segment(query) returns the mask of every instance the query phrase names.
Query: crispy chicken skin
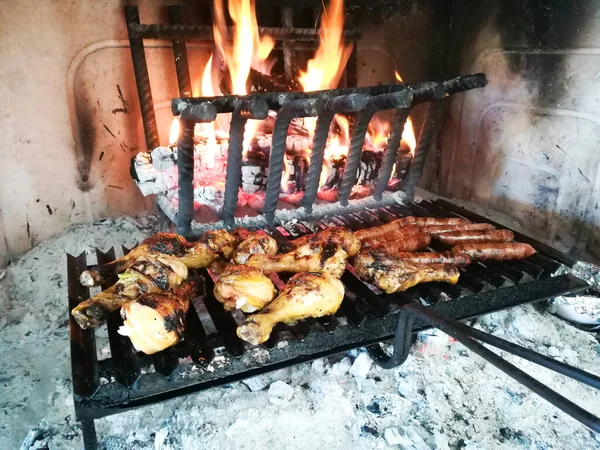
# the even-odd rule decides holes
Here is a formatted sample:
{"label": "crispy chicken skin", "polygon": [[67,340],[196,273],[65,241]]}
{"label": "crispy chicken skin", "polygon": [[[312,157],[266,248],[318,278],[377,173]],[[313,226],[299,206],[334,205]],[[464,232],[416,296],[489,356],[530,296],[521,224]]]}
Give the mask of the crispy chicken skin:
{"label": "crispy chicken skin", "polygon": [[347,228],[343,227],[331,227],[315,233],[310,234],[288,242],[284,243],[286,251],[292,250],[308,244],[317,244],[322,245],[335,244],[341,246],[344,251],[351,257],[355,256],[361,248],[361,242],[353,232]]}
{"label": "crispy chicken skin", "polygon": [[257,311],[263,308],[267,305],[275,298],[277,291],[272,281],[259,270],[243,265],[230,265],[222,271],[214,285],[214,294],[217,300],[222,303],[226,311],[237,309],[241,309],[243,312],[250,313]]}
{"label": "crispy chicken skin", "polygon": [[440,218],[407,216],[380,226],[360,230],[355,233],[358,238],[362,241],[362,240],[388,234],[399,230],[408,226],[414,226],[423,227],[433,225],[454,225],[471,223],[469,220],[460,218]]}
{"label": "crispy chicken skin", "polygon": [[256,254],[252,255],[248,258],[247,265],[268,274],[273,273],[287,272],[291,273],[310,272],[327,273],[337,278],[341,277],[345,269],[348,258],[348,254],[343,250],[342,246],[332,243],[328,243],[324,245],[318,244],[309,244],[303,245],[291,252],[272,256],[268,255]]}
{"label": "crispy chicken skin", "polygon": [[191,243],[181,236],[173,233],[160,233],[148,238],[126,255],[108,264],[92,266],[81,274],[80,279],[81,284],[88,287],[100,285],[113,276],[124,271],[136,260],[140,257],[148,255],[163,254],[176,257],[189,268],[201,268],[208,267],[217,257],[231,258],[237,242],[226,230],[207,231],[199,241]]}
{"label": "crispy chicken skin", "polygon": [[105,321],[110,313],[120,308],[124,303],[134,300],[144,294],[159,293],[179,285],[188,277],[188,267],[175,257],[162,254],[141,256],[123,273],[119,275],[119,281],[112,286],[93,297],[82,302],[72,310],[72,314],[79,325],[83,328],[93,327],[99,325]]}
{"label": "crispy chicken skin", "polygon": [[523,259],[532,255],[537,252],[531,245],[523,243],[482,243],[478,244],[465,244],[457,245],[452,248],[452,253],[456,255],[466,255],[475,260],[502,260]]}
{"label": "crispy chicken skin", "polygon": [[344,286],[339,280],[328,275],[316,273],[301,273],[293,276],[286,285],[277,298],[259,313],[249,316],[244,324],[237,328],[237,333],[240,338],[255,345],[265,342],[269,337],[274,326],[279,322],[288,323],[294,323],[300,320],[313,317],[317,318],[335,313],[339,308],[344,297]]}
{"label": "crispy chicken skin", "polygon": [[233,262],[236,264],[245,264],[250,256],[250,255],[255,254],[275,255],[278,251],[278,247],[277,242],[263,231],[256,231],[254,232],[249,232],[242,238],[233,255]]}
{"label": "crispy chicken skin", "polygon": [[117,330],[119,334],[129,337],[135,349],[149,355],[163,350],[179,342],[183,336],[186,316],[192,299],[195,295],[197,286],[196,281],[188,280],[168,292],[145,294],[136,299],[123,305],[120,312],[124,321],[122,326]]}
{"label": "crispy chicken skin", "polygon": [[444,281],[452,284],[456,283],[459,277],[459,270],[451,264],[437,264],[427,265],[414,263],[400,258],[382,249],[361,251],[355,258],[354,267],[361,278],[373,284],[386,293],[392,293],[405,290],[420,283],[435,281]]}

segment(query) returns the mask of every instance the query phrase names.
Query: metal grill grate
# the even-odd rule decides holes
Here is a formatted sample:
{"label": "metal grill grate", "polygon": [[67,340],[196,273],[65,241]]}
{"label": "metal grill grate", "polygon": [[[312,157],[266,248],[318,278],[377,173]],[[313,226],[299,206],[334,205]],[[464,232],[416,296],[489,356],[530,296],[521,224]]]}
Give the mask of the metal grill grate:
{"label": "metal grill grate", "polygon": [[[341,308],[334,316],[304,321],[292,326],[281,324],[275,327],[271,337],[264,345],[269,355],[267,362],[257,359],[253,349],[237,337],[236,328],[245,318],[241,312],[227,313],[212,295],[212,279],[206,270],[199,271],[206,281],[206,296],[195,300],[188,313],[184,340],[175,346],[154,356],[135,353],[129,340],[115,333],[122,321],[116,312],[107,323],[111,358],[97,361],[94,330],[81,330],[71,317],[71,345],[75,406],[78,418],[89,420],[181,395],[236,381],[291,365],[358,347],[365,346],[393,338],[399,310],[404,305],[415,302],[425,305],[448,318],[463,319],[587,288],[584,282],[569,275],[551,276],[562,263],[571,263],[567,258],[533,241],[539,253],[525,260],[517,261],[476,263],[462,270],[458,284],[430,283],[416,286],[405,292],[391,295],[377,294],[356,276],[350,266],[342,278],[347,291]],[[486,220],[441,201],[425,202],[408,206],[397,205],[340,216],[334,216],[312,223],[297,222],[292,225],[273,228],[266,230],[278,240],[304,235],[313,229],[343,224],[355,230],[391,221],[405,215],[449,217],[460,215],[476,220]],[[89,296],[89,290],[79,284],[78,275],[87,267],[85,253],[75,257],[68,255],[69,309]],[[98,251],[98,262],[112,261],[115,256],[113,249],[105,253]],[[430,327],[426,322],[416,319],[413,331],[419,331]],[[100,377],[110,381],[101,385]]]}

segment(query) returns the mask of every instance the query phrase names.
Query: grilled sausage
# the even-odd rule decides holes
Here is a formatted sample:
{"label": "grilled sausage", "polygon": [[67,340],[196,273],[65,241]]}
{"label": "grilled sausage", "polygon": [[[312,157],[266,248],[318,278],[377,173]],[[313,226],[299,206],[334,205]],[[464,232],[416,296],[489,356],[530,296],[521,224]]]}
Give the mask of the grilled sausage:
{"label": "grilled sausage", "polygon": [[409,252],[404,252],[394,253],[394,256],[396,256],[402,260],[407,260],[415,263],[431,265],[432,264],[451,264],[457,267],[464,267],[470,264],[471,260],[469,256],[465,254],[455,254],[449,251],[447,252],[419,252],[415,253]]}
{"label": "grilled sausage", "polygon": [[537,252],[533,247],[528,244],[522,243],[483,243],[479,244],[463,244],[452,247],[452,253],[456,255],[466,255],[475,260],[500,260],[523,259],[532,255]]}
{"label": "grilled sausage", "polygon": [[420,233],[420,227],[412,225],[394,231],[392,232],[377,236],[368,238],[361,241],[361,248],[368,248],[388,242],[393,241],[397,241],[402,240],[411,235]]}
{"label": "grilled sausage", "polygon": [[370,247],[370,248],[375,249],[379,248],[384,249],[388,252],[394,254],[402,252],[412,252],[426,248],[431,242],[431,236],[424,233],[415,233],[417,234],[408,235],[396,240],[384,241]]}
{"label": "grilled sausage", "polygon": [[452,225],[467,224],[471,221],[461,218],[443,218],[407,216],[377,227],[373,227],[357,231],[355,234],[361,240],[383,235],[393,232],[412,225],[420,227],[435,225]]}
{"label": "grilled sausage", "polygon": [[421,227],[421,232],[430,234],[434,236],[443,233],[447,232],[468,231],[495,230],[495,227],[493,225],[485,223],[469,223],[471,224],[437,225],[433,225]]}
{"label": "grilled sausage", "polygon": [[514,238],[514,234],[509,230],[490,230],[486,231],[465,231],[445,232],[434,237],[441,242],[448,245],[465,244],[490,243],[503,243],[512,241]]}

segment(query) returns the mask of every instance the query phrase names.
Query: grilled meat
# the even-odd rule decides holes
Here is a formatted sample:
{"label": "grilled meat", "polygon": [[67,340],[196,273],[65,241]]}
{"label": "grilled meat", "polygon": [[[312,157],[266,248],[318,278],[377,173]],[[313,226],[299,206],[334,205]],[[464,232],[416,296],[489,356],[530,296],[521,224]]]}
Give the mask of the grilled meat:
{"label": "grilled meat", "polygon": [[343,249],[341,245],[330,243],[324,245],[318,244],[308,244],[300,246],[294,251],[274,256],[258,254],[252,255],[248,258],[247,265],[260,270],[265,273],[274,273],[287,272],[291,273],[308,272],[316,272],[329,274],[337,278],[341,277],[345,269],[348,255]]}
{"label": "grilled meat", "polygon": [[364,249],[379,247],[390,249],[391,252],[410,252],[425,249],[431,242],[431,236],[426,233],[418,233],[408,235],[392,233],[389,235],[392,239],[387,239],[385,235],[378,238],[368,239],[363,243]]}
{"label": "grilled meat", "polygon": [[408,216],[401,218],[389,223],[376,227],[360,230],[355,233],[358,238],[362,240],[379,236],[385,235],[411,225],[422,227],[433,225],[450,225],[467,224],[471,222],[466,219],[458,218],[443,218],[421,217]]}
{"label": "grilled meat", "polygon": [[235,248],[235,240],[226,230],[213,230],[205,233],[199,241],[192,243],[188,242],[184,237],[171,233],[160,233],[148,238],[126,255],[108,264],[92,266],[81,274],[80,279],[81,284],[85,286],[98,286],[115,275],[124,271],[135,261],[140,257],[150,255],[164,254],[176,257],[189,268],[202,268],[207,267],[219,256],[230,258]]}
{"label": "grilled meat", "polygon": [[120,312],[124,321],[122,326],[117,330],[119,334],[129,337],[135,349],[149,355],[164,350],[180,341],[184,333],[185,319],[190,303],[196,292],[196,282],[189,280],[167,292],[145,294],[130,302],[123,304]]}
{"label": "grilled meat", "polygon": [[255,345],[265,342],[269,337],[274,326],[279,322],[288,323],[294,323],[300,320],[313,317],[321,317],[335,313],[341,305],[344,295],[344,286],[339,280],[328,275],[316,273],[301,273],[293,276],[286,285],[277,298],[259,313],[249,316],[244,324],[237,328],[237,333],[240,338]]}
{"label": "grilled meat", "polygon": [[162,254],[149,254],[140,257],[123,273],[119,275],[119,281],[112,286],[93,297],[82,302],[72,310],[72,314],[79,325],[83,328],[93,327],[99,325],[105,321],[110,313],[121,307],[124,303],[134,300],[143,294],[160,293],[168,289],[179,285],[188,277],[188,267],[175,257]]}
{"label": "grilled meat", "polygon": [[296,249],[302,246],[316,244],[324,246],[331,244],[335,244],[341,246],[344,251],[351,257],[356,255],[360,249],[361,245],[360,241],[352,231],[344,227],[331,227],[313,234],[307,235],[285,243],[284,245],[287,251]]}
{"label": "grilled meat", "polygon": [[435,239],[447,245],[467,244],[490,243],[504,243],[512,241],[514,238],[514,234],[509,230],[485,230],[483,231],[462,231],[446,232],[436,235]]}
{"label": "grilled meat", "polygon": [[397,256],[382,249],[374,249],[360,252],[355,258],[354,267],[361,278],[373,284],[388,294],[405,290],[420,283],[435,281],[444,281],[452,284],[456,283],[459,277],[459,270],[451,264],[437,264],[427,265],[414,263],[401,259]]}
{"label": "grilled meat", "polygon": [[482,243],[480,244],[465,244],[457,245],[452,248],[452,253],[456,255],[466,255],[475,260],[500,260],[523,259],[532,255],[537,252],[533,247],[528,244],[522,243]]}
{"label": "grilled meat", "polygon": [[468,255],[464,254],[456,254],[449,252],[419,252],[415,253],[411,252],[393,252],[393,255],[401,260],[419,264],[431,265],[432,264],[451,264],[456,267],[466,267],[472,262]]}
{"label": "grilled meat", "polygon": [[275,298],[277,291],[272,281],[258,269],[254,269],[250,267],[241,265],[230,265],[221,273],[214,285],[214,294],[217,300],[223,304],[225,310],[241,309],[243,312],[250,313],[260,310],[268,304]]}
{"label": "grilled meat", "polygon": [[263,231],[256,231],[254,232],[249,232],[244,236],[234,252],[233,261],[237,264],[245,264],[251,254],[257,254],[275,255],[278,251],[278,247],[277,242]]}
{"label": "grilled meat", "polygon": [[433,236],[438,235],[442,233],[449,232],[472,231],[491,230],[495,230],[495,227],[493,225],[485,223],[466,223],[468,224],[448,225],[431,225],[419,228],[421,232],[430,234]]}

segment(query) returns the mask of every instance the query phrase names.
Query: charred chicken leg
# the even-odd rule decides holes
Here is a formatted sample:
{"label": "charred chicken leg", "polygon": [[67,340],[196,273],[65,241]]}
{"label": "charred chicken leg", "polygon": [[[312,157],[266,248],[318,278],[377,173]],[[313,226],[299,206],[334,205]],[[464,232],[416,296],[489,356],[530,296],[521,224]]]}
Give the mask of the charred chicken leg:
{"label": "charred chicken leg", "polygon": [[235,248],[235,240],[226,230],[207,231],[199,241],[191,243],[181,236],[173,233],[160,233],[148,238],[126,255],[108,264],[92,266],[81,274],[80,279],[81,284],[85,286],[96,286],[101,284],[111,277],[126,270],[130,265],[140,257],[150,255],[163,254],[175,257],[189,268],[202,268],[207,267],[220,256],[227,258],[231,257]]}
{"label": "charred chicken leg", "polygon": [[231,265],[223,270],[214,285],[214,294],[217,300],[223,304],[225,310],[241,309],[243,312],[250,313],[260,310],[267,305],[275,298],[277,291],[272,281],[259,270],[243,265]]}
{"label": "charred chicken leg", "polygon": [[260,254],[273,255],[277,254],[278,250],[277,242],[263,231],[256,231],[254,232],[247,232],[236,249],[233,256],[233,261],[237,264],[245,264],[250,256],[253,254]]}
{"label": "charred chicken leg", "polygon": [[237,333],[240,338],[255,345],[265,342],[269,337],[274,326],[279,322],[288,323],[294,323],[300,320],[312,317],[321,317],[335,313],[341,305],[344,295],[344,286],[339,280],[328,275],[316,273],[301,273],[293,276],[277,298],[259,313],[249,316],[244,324],[237,328]]}
{"label": "charred chicken leg", "polygon": [[323,245],[334,244],[341,246],[344,251],[351,257],[355,256],[361,248],[361,242],[352,231],[344,227],[331,227],[313,234],[307,235],[285,243],[286,248],[290,250],[298,248],[302,246],[313,244]]}
{"label": "charred chicken leg", "polygon": [[459,270],[451,264],[435,264],[427,265],[410,262],[401,258],[382,249],[376,249],[360,252],[355,259],[354,266],[360,277],[366,281],[372,283],[386,293],[392,293],[405,290],[420,283],[435,281],[444,281],[453,284],[457,282],[459,277]]}
{"label": "charred chicken leg", "polygon": [[345,269],[348,255],[340,245],[329,243],[324,245],[316,244],[309,244],[303,245],[291,252],[273,256],[258,254],[252,255],[248,258],[247,265],[250,267],[261,270],[265,273],[273,273],[288,272],[292,273],[309,272],[327,273],[337,278],[341,277]]}
{"label": "charred chicken leg", "polygon": [[145,294],[130,302],[124,304],[121,308],[121,315],[124,321],[122,326],[118,330],[119,334],[129,337],[135,349],[149,355],[164,350],[180,341],[184,332],[185,318],[196,291],[196,281],[188,280],[179,286],[168,292]]}
{"label": "charred chicken leg", "polygon": [[177,286],[183,282],[188,276],[188,267],[178,259],[172,256],[160,254],[156,255],[149,254],[145,256],[141,256],[123,273],[119,275],[119,281],[112,286],[93,297],[82,302],[72,310],[72,314],[79,325],[83,328],[93,327],[99,325],[105,321],[110,313],[118,309],[125,303],[133,300],[144,294],[161,293],[167,289]]}

